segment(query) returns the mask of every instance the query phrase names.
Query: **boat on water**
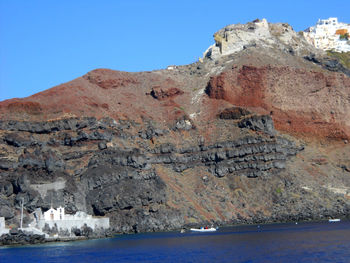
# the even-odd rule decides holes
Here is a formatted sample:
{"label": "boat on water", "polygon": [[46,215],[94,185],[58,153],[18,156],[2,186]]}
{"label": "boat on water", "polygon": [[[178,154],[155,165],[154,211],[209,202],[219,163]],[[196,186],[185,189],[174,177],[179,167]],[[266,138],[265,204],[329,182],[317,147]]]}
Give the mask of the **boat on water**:
{"label": "boat on water", "polygon": [[213,232],[217,230],[217,229],[213,227],[207,228],[209,227],[203,227],[199,228],[191,228],[190,230],[194,232]]}
{"label": "boat on water", "polygon": [[342,220],[338,219],[329,219],[328,221],[332,223],[333,222],[340,222]]}

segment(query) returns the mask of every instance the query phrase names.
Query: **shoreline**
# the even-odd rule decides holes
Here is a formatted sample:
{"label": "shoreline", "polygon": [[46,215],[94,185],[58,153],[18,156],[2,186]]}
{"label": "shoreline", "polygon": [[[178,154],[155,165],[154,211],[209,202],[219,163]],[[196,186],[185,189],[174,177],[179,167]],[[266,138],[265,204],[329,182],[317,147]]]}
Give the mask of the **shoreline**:
{"label": "shoreline", "polygon": [[[140,234],[161,233],[181,233],[181,229],[186,231],[183,233],[190,233],[190,227],[199,227],[199,224],[193,225],[190,226],[186,225],[185,227],[178,229],[171,230],[167,231],[155,231],[132,233],[116,233],[109,236],[93,237],[82,236],[70,237],[53,237],[45,238],[36,243],[29,243],[31,242],[23,243],[19,243],[0,245],[0,249],[7,248],[11,248],[29,246],[42,245],[52,243],[62,243],[82,241],[102,239],[115,238],[119,236],[132,235]],[[326,223],[335,224],[328,221],[329,219],[323,220],[309,220],[291,221],[271,222],[263,223],[229,224],[225,224],[219,225],[221,224],[213,225],[219,228],[245,227],[254,226],[260,227],[271,225],[277,225],[288,224],[295,225],[309,223]],[[349,217],[339,217],[340,222],[344,222],[350,221]],[[28,236],[39,236],[37,235],[25,235]],[[200,226],[206,225],[205,223]],[[10,234],[7,235],[11,236]]]}

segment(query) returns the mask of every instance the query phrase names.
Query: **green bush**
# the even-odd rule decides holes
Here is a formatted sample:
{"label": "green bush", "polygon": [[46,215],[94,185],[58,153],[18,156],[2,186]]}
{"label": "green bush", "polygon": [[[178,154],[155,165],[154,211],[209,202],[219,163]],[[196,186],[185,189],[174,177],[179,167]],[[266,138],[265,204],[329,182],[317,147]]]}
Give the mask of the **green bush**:
{"label": "green bush", "polygon": [[349,34],[347,33],[340,35],[339,38],[341,40],[349,40]]}
{"label": "green bush", "polygon": [[346,68],[350,69],[350,52],[341,52],[327,51],[328,56],[338,59],[340,63],[344,65]]}

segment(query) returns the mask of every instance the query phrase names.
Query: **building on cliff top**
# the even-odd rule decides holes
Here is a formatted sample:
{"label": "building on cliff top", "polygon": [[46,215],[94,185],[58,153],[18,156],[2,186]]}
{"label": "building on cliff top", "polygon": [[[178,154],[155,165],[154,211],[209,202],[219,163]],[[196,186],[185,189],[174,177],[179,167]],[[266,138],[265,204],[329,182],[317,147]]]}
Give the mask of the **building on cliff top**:
{"label": "building on cliff top", "polygon": [[339,52],[350,52],[350,36],[349,38],[350,30],[350,24],[338,22],[338,18],[332,17],[327,19],[319,19],[315,26],[310,27],[303,32],[305,38],[309,43],[313,45],[317,48],[324,50],[331,50]]}
{"label": "building on cliff top", "polygon": [[90,228],[94,231],[97,229],[107,229],[110,227],[109,218],[105,217],[93,217],[89,215],[84,212],[80,211],[73,215],[65,214],[65,208],[60,206],[56,209],[52,208],[52,207],[47,211],[43,213],[40,208],[35,210],[34,215],[35,220],[30,225],[35,228],[43,231],[45,227],[53,228],[57,228],[61,232],[67,231],[70,235],[73,229],[77,228],[81,228],[85,225]]}

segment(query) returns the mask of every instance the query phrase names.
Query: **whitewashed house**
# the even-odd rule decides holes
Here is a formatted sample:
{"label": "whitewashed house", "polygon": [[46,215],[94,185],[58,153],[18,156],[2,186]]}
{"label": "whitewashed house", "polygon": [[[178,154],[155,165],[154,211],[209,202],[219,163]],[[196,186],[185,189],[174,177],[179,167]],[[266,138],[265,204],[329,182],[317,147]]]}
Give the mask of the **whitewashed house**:
{"label": "whitewashed house", "polygon": [[350,24],[339,22],[336,17],[332,17],[327,19],[319,19],[315,26],[309,28],[304,31],[303,34],[306,40],[317,48],[324,50],[333,50],[339,52],[346,52],[350,51],[350,39],[346,39],[346,34],[350,34]]}
{"label": "whitewashed house", "polygon": [[65,219],[65,215],[64,208],[60,206],[60,207],[56,208],[58,209],[56,210],[51,207],[48,211],[44,212],[44,220],[46,221],[59,220],[63,220]]}

